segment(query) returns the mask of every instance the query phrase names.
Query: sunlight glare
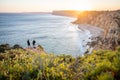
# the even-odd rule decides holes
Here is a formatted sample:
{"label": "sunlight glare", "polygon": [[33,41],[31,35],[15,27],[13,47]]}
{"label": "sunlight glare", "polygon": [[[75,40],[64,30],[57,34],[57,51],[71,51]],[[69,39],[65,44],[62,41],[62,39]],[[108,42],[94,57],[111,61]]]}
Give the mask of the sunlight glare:
{"label": "sunlight glare", "polygon": [[85,0],[78,0],[80,1],[76,0],[74,6],[72,6],[74,10],[83,10],[81,11],[87,10],[91,10],[92,8],[92,7],[89,1]]}

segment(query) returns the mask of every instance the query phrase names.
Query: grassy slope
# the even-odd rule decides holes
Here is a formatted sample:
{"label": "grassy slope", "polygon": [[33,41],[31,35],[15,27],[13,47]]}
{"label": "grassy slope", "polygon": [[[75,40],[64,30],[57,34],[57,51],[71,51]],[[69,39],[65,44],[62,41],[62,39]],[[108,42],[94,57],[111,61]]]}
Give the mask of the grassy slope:
{"label": "grassy slope", "polygon": [[120,48],[117,49],[119,50],[113,51],[94,51],[92,54],[86,55],[82,57],[73,58],[72,56],[68,55],[63,55],[45,54],[37,54],[32,52],[26,51],[22,49],[14,49],[7,51],[4,53],[0,53],[0,80],[119,80],[120,78]]}

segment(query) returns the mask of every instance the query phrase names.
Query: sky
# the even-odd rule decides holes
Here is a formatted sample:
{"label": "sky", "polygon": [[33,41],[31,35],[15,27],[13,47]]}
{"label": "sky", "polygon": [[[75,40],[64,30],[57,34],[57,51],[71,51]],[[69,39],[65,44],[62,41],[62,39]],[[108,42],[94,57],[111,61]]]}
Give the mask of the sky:
{"label": "sky", "polygon": [[115,10],[120,9],[120,0],[0,0],[0,12],[50,12],[54,10]]}

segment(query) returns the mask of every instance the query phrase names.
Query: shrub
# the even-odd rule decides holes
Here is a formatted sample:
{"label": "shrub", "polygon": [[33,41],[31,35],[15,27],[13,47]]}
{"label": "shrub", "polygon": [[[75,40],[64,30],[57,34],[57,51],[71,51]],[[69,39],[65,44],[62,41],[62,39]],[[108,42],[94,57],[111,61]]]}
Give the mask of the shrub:
{"label": "shrub", "polygon": [[17,49],[5,50],[7,51],[3,54],[0,54],[0,80],[119,80],[120,78],[120,53],[119,49],[120,49],[119,47],[118,50],[114,51],[108,51],[110,50],[104,51],[95,51],[91,54],[77,57],[76,58],[69,55],[65,55],[43,54],[39,54],[28,51],[21,49]]}

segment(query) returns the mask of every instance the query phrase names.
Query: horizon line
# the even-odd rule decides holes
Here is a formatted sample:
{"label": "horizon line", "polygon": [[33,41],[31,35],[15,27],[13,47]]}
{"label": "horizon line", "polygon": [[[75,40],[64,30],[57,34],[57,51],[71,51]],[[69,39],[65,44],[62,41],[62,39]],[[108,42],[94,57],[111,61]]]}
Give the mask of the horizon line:
{"label": "horizon line", "polygon": [[116,9],[110,10],[112,9],[108,10],[71,10],[73,9],[69,10],[71,9],[65,10],[60,9],[62,10],[58,10],[46,11],[22,11],[18,12],[16,11],[6,11],[2,12],[2,10],[0,13],[52,13],[54,11],[115,11],[120,10],[120,9]]}

